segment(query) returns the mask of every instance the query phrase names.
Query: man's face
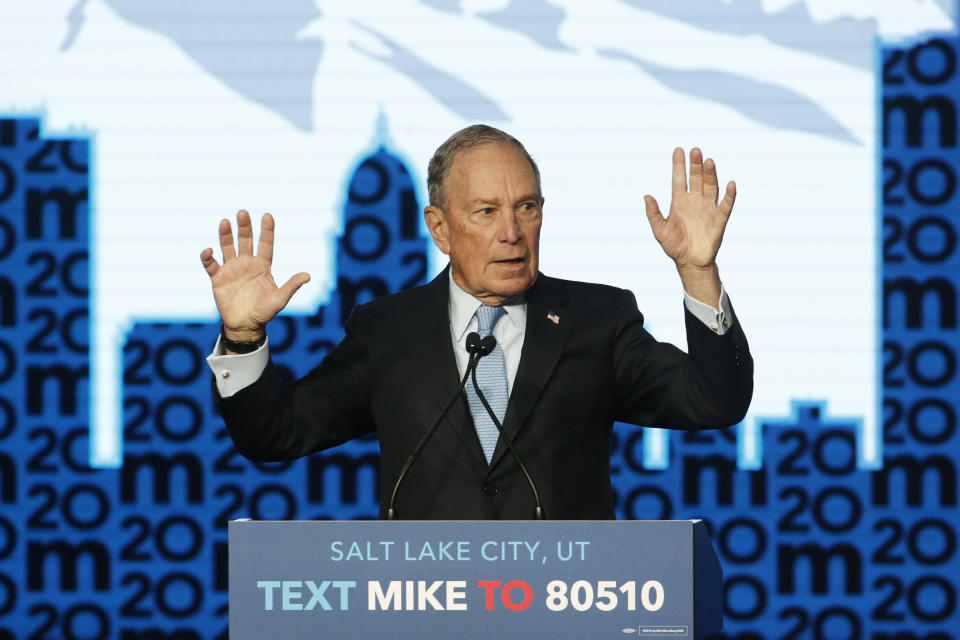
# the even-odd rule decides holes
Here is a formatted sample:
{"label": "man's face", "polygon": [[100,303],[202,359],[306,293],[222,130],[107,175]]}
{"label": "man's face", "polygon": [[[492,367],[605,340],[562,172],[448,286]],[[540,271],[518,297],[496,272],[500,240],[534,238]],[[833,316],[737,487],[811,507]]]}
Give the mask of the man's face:
{"label": "man's face", "polygon": [[543,201],[538,191],[532,168],[524,155],[509,142],[485,143],[457,152],[444,185],[444,208],[429,206],[425,208],[425,218],[437,247],[450,257],[452,276],[457,285],[486,304],[497,305],[524,293],[533,285],[538,273],[538,255]]}

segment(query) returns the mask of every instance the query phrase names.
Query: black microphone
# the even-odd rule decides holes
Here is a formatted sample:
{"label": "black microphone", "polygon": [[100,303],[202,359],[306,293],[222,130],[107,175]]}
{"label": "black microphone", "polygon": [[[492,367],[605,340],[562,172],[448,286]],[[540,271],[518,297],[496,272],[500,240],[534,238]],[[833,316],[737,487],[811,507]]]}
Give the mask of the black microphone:
{"label": "black microphone", "polygon": [[466,339],[466,346],[469,356],[466,371],[455,393],[443,408],[410,455],[401,470],[393,488],[386,516],[386,520],[397,520],[397,514],[394,506],[396,497],[401,484],[413,462],[419,455],[437,428],[465,387],[467,380],[475,369],[477,364],[482,357],[489,354],[495,348],[496,340],[491,338],[493,346],[486,339],[482,340],[477,332],[471,332]]}
{"label": "black microphone", "polygon": [[[536,486],[528,471],[514,447],[510,439],[504,431],[502,425],[483,394],[477,382],[476,375],[476,365],[474,365],[472,373],[473,386],[478,397],[499,431],[500,436],[504,441],[530,485],[536,504],[534,515],[535,520],[546,520],[545,512],[542,507]],[[486,356],[496,348],[496,340],[492,335],[488,335],[480,341],[479,349],[480,357]]]}
{"label": "black microphone", "polygon": [[[495,349],[497,342],[495,338],[490,334],[479,341],[477,348],[481,357],[488,355]],[[479,338],[478,334],[475,333],[470,335],[475,335]],[[468,352],[470,349],[470,345],[468,344]]]}
{"label": "black microphone", "polygon": [[[471,332],[466,338],[465,346],[468,353],[472,357],[478,350],[481,346],[483,342],[477,332]],[[492,349],[482,354],[483,355],[487,355]]]}

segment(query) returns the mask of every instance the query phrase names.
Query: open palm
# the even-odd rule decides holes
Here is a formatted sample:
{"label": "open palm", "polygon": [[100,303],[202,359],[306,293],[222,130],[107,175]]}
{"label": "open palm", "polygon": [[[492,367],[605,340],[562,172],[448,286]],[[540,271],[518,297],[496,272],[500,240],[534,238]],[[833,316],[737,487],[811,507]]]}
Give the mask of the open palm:
{"label": "open palm", "polygon": [[732,181],[727,184],[723,199],[719,201],[719,186],[715,164],[711,158],[704,161],[700,149],[692,148],[690,154],[689,189],[687,179],[684,151],[678,147],[673,153],[672,198],[668,217],[663,216],[655,198],[649,195],[644,197],[647,216],[655,237],[667,255],[675,261],[678,267],[708,268],[714,264],[736,196],[736,184]]}
{"label": "open palm", "polygon": [[271,274],[275,222],[269,213],[263,215],[257,253],[253,254],[253,236],[250,215],[242,209],[237,215],[238,242],[235,249],[230,222],[226,219],[221,220],[219,228],[220,244],[223,255],[223,265],[214,260],[212,247],[205,249],[200,255],[202,264],[210,277],[216,304],[228,338],[239,341],[254,340],[262,336],[266,325],[288,302],[297,289],[309,280],[309,275],[301,272],[291,277],[282,287],[278,287]]}

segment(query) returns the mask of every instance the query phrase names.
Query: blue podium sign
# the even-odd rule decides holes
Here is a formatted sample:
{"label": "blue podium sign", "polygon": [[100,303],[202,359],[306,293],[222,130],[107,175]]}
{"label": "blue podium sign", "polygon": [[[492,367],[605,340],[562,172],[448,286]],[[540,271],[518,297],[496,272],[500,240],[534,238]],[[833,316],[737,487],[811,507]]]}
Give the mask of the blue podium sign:
{"label": "blue podium sign", "polygon": [[562,521],[540,522],[470,521],[393,522],[379,521],[314,522],[235,521],[229,524],[229,632],[232,640],[289,640],[321,638],[377,640],[494,639],[522,637],[529,640],[656,638],[703,638],[722,627],[722,583],[720,567],[702,521]]}

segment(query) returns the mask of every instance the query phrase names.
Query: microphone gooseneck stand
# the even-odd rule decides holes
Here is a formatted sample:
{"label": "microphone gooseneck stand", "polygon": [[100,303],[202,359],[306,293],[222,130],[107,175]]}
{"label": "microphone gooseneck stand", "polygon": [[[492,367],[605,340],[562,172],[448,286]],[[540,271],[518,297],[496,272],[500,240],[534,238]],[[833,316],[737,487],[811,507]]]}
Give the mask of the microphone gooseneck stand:
{"label": "microphone gooseneck stand", "polygon": [[466,348],[469,354],[468,366],[456,392],[442,409],[410,455],[401,469],[392,491],[386,515],[386,520],[398,520],[397,513],[394,505],[400,486],[412,464],[419,455],[438,427],[456,400],[464,390],[467,381],[480,359],[492,351],[493,346],[484,352],[482,346],[483,342],[477,332],[471,332],[466,339]]}
{"label": "microphone gooseneck stand", "polygon": [[[504,432],[502,425],[479,387],[476,377],[476,365],[472,371],[472,379],[474,390],[499,432],[501,438],[505,443],[527,480],[532,492],[536,505],[533,519],[540,520],[546,520],[546,514],[542,507],[536,486],[528,471],[514,447],[511,440]],[[490,353],[496,346],[496,340],[491,334],[481,340],[480,345],[481,357]]]}

